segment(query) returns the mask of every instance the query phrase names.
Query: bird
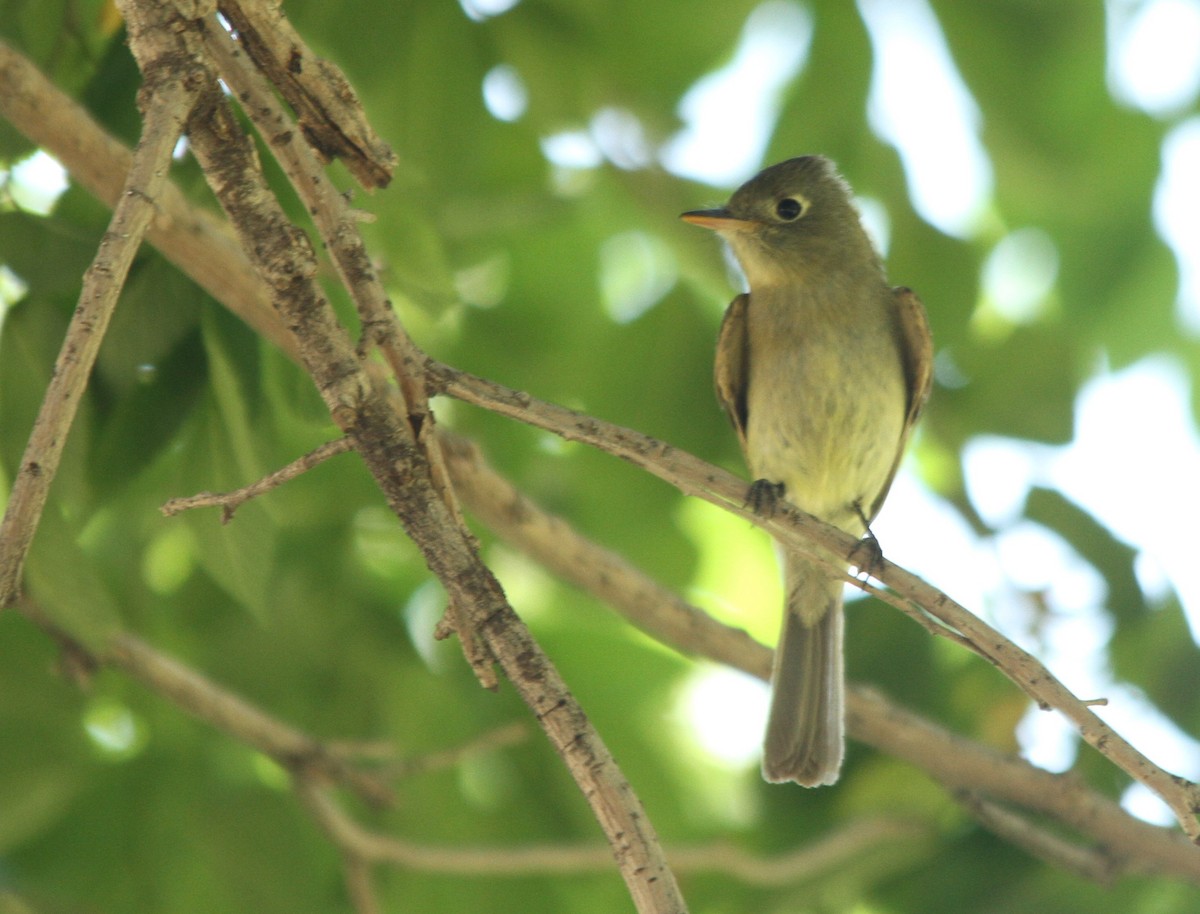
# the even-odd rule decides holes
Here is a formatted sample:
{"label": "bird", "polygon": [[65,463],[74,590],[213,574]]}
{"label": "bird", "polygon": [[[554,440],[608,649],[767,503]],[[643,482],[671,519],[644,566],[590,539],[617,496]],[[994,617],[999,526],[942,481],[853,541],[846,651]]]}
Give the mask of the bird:
{"label": "bird", "polygon": [[[922,301],[909,289],[889,286],[881,259],[858,217],[850,188],[829,158],[808,154],[771,165],[737,189],[724,207],[682,213],[682,220],[714,231],[727,243],[743,272],[750,292],[736,296],[725,313],[718,336],[714,370],[717,397],[733,426],[752,477],[746,504],[769,515],[785,497],[793,506],[873,544],[870,524],[880,510],[932,385],[933,345]],[[813,787],[837,782],[844,756],[843,570],[830,569],[794,549],[781,548],[785,601],[781,633],[772,664],[771,697],[761,765],[765,780]]]}

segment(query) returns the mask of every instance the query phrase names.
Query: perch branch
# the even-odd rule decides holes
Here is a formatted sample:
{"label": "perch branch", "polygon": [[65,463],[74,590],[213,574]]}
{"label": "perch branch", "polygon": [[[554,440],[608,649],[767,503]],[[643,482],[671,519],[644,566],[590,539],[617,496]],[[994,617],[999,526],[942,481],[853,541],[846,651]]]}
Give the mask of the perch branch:
{"label": "perch branch", "polygon": [[[842,569],[853,563],[858,540],[790,505],[784,505],[769,518],[760,517],[744,505],[746,482],[670,445],[637,432],[567,409],[430,360],[427,368],[432,384],[447,394],[558,435],[567,440],[583,442],[624,459],[675,486],[684,493],[704,499],[767,530],[779,543],[811,555],[817,545],[816,557],[827,564],[836,555]],[[1086,742],[1168,803],[1189,839],[1200,843],[1200,791],[1194,783],[1163,770],[1130,744],[1045,668],[1039,661],[946,595],[900,567],[882,557],[871,573],[898,594],[968,640],[979,653],[1036,700],[1042,709],[1057,709],[1073,722]]]}
{"label": "perch branch", "polygon": [[[851,684],[847,696],[847,731],[852,737],[923,769],[955,795],[964,790],[1055,818],[1106,850],[1115,871],[1150,873],[1165,871],[1200,886],[1200,852],[1181,834],[1140,821],[1075,778],[1050,773],[956,735],[904,709],[872,689]],[[452,478],[468,509],[510,544],[560,576],[597,597],[651,637],[690,655],[701,656],[766,680],[770,676],[771,651],[740,630],[722,624],[649,578],[627,561],[583,537],[562,519],[546,513],[488,465],[476,446],[466,439],[442,433]]]}

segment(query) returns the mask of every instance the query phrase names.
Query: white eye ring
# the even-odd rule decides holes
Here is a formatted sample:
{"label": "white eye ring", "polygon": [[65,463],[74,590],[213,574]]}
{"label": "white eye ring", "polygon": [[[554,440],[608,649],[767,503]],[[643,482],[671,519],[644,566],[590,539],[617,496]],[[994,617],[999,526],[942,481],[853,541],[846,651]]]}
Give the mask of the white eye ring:
{"label": "white eye ring", "polygon": [[797,197],[791,196],[780,199],[776,204],[774,212],[779,219],[786,222],[795,221],[805,214],[808,208],[807,201]]}

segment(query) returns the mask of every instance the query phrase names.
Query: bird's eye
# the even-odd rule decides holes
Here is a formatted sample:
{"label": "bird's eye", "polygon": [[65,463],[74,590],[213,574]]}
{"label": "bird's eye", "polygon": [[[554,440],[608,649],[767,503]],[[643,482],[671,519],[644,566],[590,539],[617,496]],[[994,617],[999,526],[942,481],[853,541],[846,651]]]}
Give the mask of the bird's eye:
{"label": "bird's eye", "polygon": [[794,197],[787,197],[778,201],[775,207],[775,213],[782,221],[794,221],[803,215],[806,207],[804,202]]}

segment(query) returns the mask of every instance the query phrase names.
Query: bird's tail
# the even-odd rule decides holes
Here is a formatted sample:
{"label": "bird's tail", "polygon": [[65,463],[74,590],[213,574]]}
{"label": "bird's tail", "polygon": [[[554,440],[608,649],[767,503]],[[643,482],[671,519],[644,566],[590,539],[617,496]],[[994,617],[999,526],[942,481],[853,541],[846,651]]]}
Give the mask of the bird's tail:
{"label": "bird's tail", "polygon": [[804,786],[831,784],[837,780],[844,754],[844,702],[842,581],[798,555],[788,554],[784,557],[786,600],[781,635],[774,657],[771,700],[762,765],[764,777],[771,782],[794,781]]}

